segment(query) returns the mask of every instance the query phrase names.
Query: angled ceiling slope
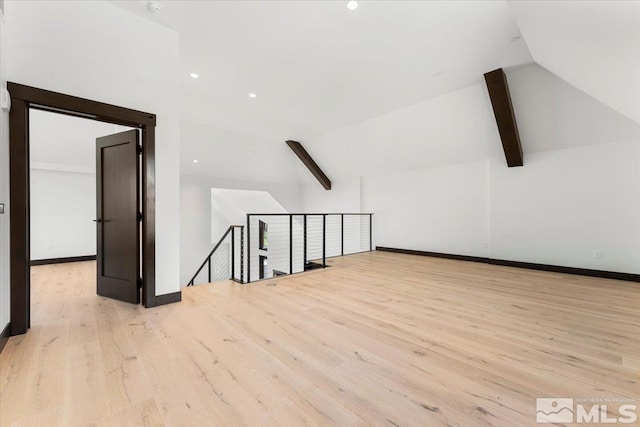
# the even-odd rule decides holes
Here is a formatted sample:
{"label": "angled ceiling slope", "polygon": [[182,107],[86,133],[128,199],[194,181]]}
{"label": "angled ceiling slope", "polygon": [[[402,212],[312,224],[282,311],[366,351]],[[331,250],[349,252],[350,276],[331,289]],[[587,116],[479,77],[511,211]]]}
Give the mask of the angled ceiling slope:
{"label": "angled ceiling slope", "polygon": [[510,1],[510,6],[535,61],[542,66],[574,86],[640,124],[640,1],[532,1]]}
{"label": "angled ceiling slope", "polygon": [[[180,50],[183,118],[214,127],[281,140],[293,137],[304,140],[312,135],[333,130],[482,82],[482,74],[488,70],[531,63],[532,59],[523,40],[510,40],[520,34],[507,0],[461,1],[363,1],[355,12],[346,9],[346,1],[178,1],[158,0],[164,7],[160,13],[152,14],[147,8],[147,1],[112,1],[113,7],[120,7],[180,33]],[[190,73],[200,74],[198,79],[189,78]]]}

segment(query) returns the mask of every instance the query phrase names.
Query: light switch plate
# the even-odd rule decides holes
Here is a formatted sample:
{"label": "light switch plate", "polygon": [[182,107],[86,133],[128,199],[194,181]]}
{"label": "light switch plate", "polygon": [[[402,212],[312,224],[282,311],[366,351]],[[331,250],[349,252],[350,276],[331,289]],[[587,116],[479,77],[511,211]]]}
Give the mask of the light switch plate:
{"label": "light switch plate", "polygon": [[4,203],[0,203],[0,214],[4,214],[5,212],[5,207]]}

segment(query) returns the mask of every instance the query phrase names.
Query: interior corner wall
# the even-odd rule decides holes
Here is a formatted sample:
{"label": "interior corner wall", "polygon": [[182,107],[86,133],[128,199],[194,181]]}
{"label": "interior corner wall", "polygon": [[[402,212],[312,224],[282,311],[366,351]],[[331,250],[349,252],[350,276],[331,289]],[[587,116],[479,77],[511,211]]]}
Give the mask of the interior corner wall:
{"label": "interior corner wall", "polygon": [[362,192],[363,210],[373,212],[373,227],[374,245],[581,268],[639,274],[640,270],[640,196],[640,141],[602,144],[526,154],[525,167],[507,168],[502,158],[495,158],[482,162],[363,178]]}
{"label": "interior corner wall", "polygon": [[[0,333],[10,321],[10,258],[9,235],[10,231],[9,222],[9,151],[8,112],[0,111],[0,203],[3,203],[5,207],[5,213],[0,215]],[[3,14],[0,11],[0,86],[6,89],[6,68],[7,64],[6,43],[6,26]]]}
{"label": "interior corner wall", "polygon": [[640,125],[537,65],[533,65],[507,74],[513,105],[524,150],[524,168],[505,168],[503,158],[492,157],[490,164],[490,231],[491,254],[492,258],[619,272],[640,273],[640,151]]}
{"label": "interior corner wall", "polygon": [[527,154],[524,168],[505,168],[498,164],[491,167],[490,177],[491,205],[491,256],[499,259],[639,274],[640,267],[640,141],[593,145],[584,147]]}
{"label": "interior corner wall", "polygon": [[96,179],[95,174],[47,170],[31,169],[30,174],[30,192],[31,204],[30,208],[31,220],[30,245],[31,260],[38,260],[81,256],[96,255],[96,227],[93,221],[96,217]]}
{"label": "interior corner wall", "polygon": [[289,212],[301,211],[302,203],[300,188],[297,184],[290,184],[235,180],[216,177],[189,175],[182,175],[180,182],[181,198],[180,203],[181,209],[180,280],[181,286],[186,286],[198,267],[211,250],[215,242],[212,242],[212,203],[211,188],[217,188],[245,190],[267,191]]}
{"label": "interior corner wall", "polygon": [[180,121],[179,92],[180,70],[178,33],[122,9],[107,1],[76,2],[34,2],[6,1],[5,6],[7,75],[9,81],[157,114],[155,166],[156,202],[156,296],[180,291],[180,183],[179,168],[180,146]]}

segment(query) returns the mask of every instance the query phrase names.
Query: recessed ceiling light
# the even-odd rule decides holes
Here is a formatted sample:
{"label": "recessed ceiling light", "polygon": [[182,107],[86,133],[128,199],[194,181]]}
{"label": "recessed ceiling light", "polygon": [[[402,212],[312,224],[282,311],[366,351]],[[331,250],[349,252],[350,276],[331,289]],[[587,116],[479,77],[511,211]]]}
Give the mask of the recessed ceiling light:
{"label": "recessed ceiling light", "polygon": [[255,98],[258,96],[254,93],[249,93],[249,97],[251,98]]}
{"label": "recessed ceiling light", "polygon": [[351,0],[347,2],[347,8],[350,10],[354,10],[358,8],[358,2],[354,0]]}
{"label": "recessed ceiling light", "polygon": [[198,159],[194,159],[193,162],[194,163],[198,163]]}
{"label": "recessed ceiling light", "polygon": [[158,13],[162,10],[163,6],[163,5],[155,1],[150,1],[149,3],[148,1],[147,8],[148,10],[153,13]]}
{"label": "recessed ceiling light", "polygon": [[521,38],[520,36],[515,36],[511,38],[510,41],[512,42],[516,42],[522,39]]}
{"label": "recessed ceiling light", "polygon": [[200,78],[198,77],[200,76],[196,73],[190,73],[190,77],[194,79]]}

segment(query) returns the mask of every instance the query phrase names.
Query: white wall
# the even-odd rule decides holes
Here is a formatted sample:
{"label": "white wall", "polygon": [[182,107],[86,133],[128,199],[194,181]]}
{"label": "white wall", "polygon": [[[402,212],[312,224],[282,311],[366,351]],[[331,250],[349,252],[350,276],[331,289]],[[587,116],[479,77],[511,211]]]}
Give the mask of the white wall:
{"label": "white wall", "polygon": [[71,170],[83,170],[95,172],[96,166],[96,138],[129,130],[132,128],[104,122],[38,110],[30,110],[29,115],[29,132],[30,142],[29,151],[31,168],[38,164],[57,165],[53,168],[65,168]]}
{"label": "white wall", "polygon": [[[361,145],[376,137],[376,151],[382,135],[389,135],[387,149],[393,169],[402,164],[410,170],[363,174],[359,198],[362,210],[374,213],[374,245],[633,273],[640,272],[640,125],[575,88],[538,66],[532,65],[507,73],[524,152],[524,168],[507,168],[485,87],[472,88],[355,125],[346,130],[333,133],[339,140],[344,133]],[[451,164],[451,157],[433,150],[434,158],[423,161],[441,163],[412,169],[418,162],[415,150],[405,151],[393,143],[398,130],[404,140],[438,141],[442,145],[453,143],[457,152],[468,146],[471,159],[462,155],[458,164]],[[321,200],[324,205],[348,206],[344,192],[329,192]],[[474,109],[450,109],[462,99],[467,100]],[[349,152],[354,171],[359,172],[357,152]],[[419,113],[430,113],[424,120],[438,122],[437,126],[427,127]],[[357,204],[358,197],[350,194],[351,204]],[[473,132],[462,131],[469,124]],[[603,256],[594,257],[597,250]]]}
{"label": "white wall", "polygon": [[486,256],[488,250],[484,247],[488,242],[488,161],[480,162],[363,178],[363,211],[373,212],[373,227],[374,245],[410,249],[420,249],[438,252],[469,255]]}
{"label": "white wall", "polygon": [[[632,273],[640,273],[640,155],[640,125],[538,66],[531,66],[508,74],[510,89],[525,154],[524,168],[506,168],[501,158],[492,157],[490,170],[491,254],[494,258]],[[602,258],[594,257],[595,251],[601,251]]]}
{"label": "white wall", "polygon": [[306,183],[302,188],[302,200],[304,213],[356,213],[361,212],[360,199],[360,177],[348,180],[340,181],[332,181],[332,186],[331,190],[326,191],[319,182]]}
{"label": "white wall", "polygon": [[[5,203],[5,214],[0,214],[0,331],[3,330],[10,320],[10,277],[9,226],[9,165],[8,146],[9,142],[8,127],[8,113],[0,110],[0,203]],[[4,16],[0,12],[0,86],[6,89],[6,68],[8,60],[6,52],[6,26]]]}
{"label": "white wall", "polygon": [[291,184],[272,183],[255,181],[246,181],[204,176],[182,175],[181,180],[181,266],[180,270],[181,284],[186,285],[215,242],[212,242],[212,209],[211,188],[218,188],[248,190],[267,191],[289,212],[299,211],[302,206],[300,188],[297,183]]}
{"label": "white wall", "polygon": [[95,174],[66,172],[62,171],[31,169],[30,181],[31,215],[31,259],[36,260],[91,255],[96,255],[96,227],[93,221],[96,217],[96,189]]}
{"label": "white wall", "polygon": [[7,75],[11,81],[149,112],[157,114],[156,145],[156,294],[160,295],[178,291],[180,287],[180,191],[179,182],[180,136],[179,81],[180,77],[179,54],[179,35],[175,32],[125,11],[110,3],[101,1],[81,2],[34,2],[6,1],[7,53]]}
{"label": "white wall", "polygon": [[[493,258],[632,273],[640,273],[640,145],[640,141],[593,145],[577,148],[541,152],[528,155],[523,168],[491,167],[490,179],[491,203],[491,254]],[[601,251],[601,259],[594,256],[596,251]]]}

